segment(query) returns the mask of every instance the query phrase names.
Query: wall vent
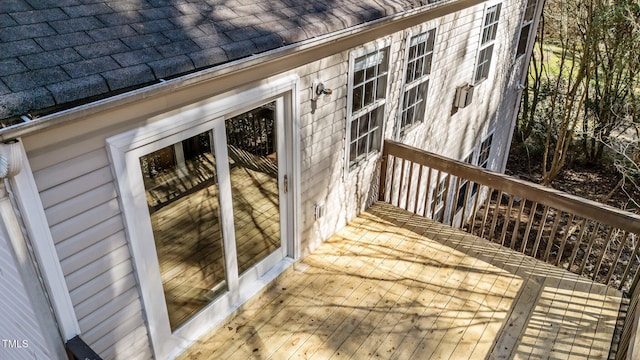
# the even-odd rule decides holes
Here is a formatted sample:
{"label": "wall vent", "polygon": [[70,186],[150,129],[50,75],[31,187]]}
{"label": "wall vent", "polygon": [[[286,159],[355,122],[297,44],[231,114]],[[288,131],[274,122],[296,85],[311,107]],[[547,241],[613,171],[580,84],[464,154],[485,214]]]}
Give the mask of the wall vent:
{"label": "wall vent", "polygon": [[472,85],[467,84],[467,85],[458,88],[456,92],[455,102],[454,105],[458,108],[462,108],[466,107],[471,104],[473,98],[474,88]]}

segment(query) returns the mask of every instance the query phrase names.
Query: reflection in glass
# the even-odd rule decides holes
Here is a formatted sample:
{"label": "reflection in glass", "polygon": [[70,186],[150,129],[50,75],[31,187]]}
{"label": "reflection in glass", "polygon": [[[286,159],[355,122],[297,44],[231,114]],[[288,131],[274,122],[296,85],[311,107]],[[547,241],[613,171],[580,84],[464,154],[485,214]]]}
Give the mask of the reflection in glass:
{"label": "reflection in glass", "polygon": [[240,275],[281,247],[280,230],[277,153],[275,102],[271,102],[225,121],[227,136],[227,148],[229,156],[229,167],[232,190],[236,244],[238,261],[238,271]]}
{"label": "reflection in glass", "polygon": [[155,243],[171,329],[175,330],[193,315],[227,290],[218,196],[219,192],[216,173],[215,160],[212,150],[212,132],[205,132],[141,157],[140,162]]}

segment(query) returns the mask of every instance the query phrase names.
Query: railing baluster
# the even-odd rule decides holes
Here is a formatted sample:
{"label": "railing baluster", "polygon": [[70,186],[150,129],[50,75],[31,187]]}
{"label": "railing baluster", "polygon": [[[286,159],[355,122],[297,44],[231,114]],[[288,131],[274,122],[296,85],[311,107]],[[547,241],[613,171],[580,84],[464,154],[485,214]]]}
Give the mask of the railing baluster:
{"label": "railing baluster", "polygon": [[489,239],[492,239],[494,234],[495,227],[497,223],[497,220],[499,211],[499,207],[501,206],[503,192],[504,191],[500,190],[497,198],[493,213],[493,217],[489,234]]}
{"label": "railing baluster", "polygon": [[443,199],[443,212],[441,218],[442,218],[441,222],[446,224],[446,219],[448,207],[448,201],[449,195],[448,197],[450,186],[451,181],[451,177],[447,172],[445,176],[446,176],[445,189]]}
{"label": "railing baluster", "polygon": [[431,213],[431,217],[433,220],[440,221],[439,219],[435,219],[435,209],[436,205],[437,193],[436,193],[439,186],[441,174],[441,170],[438,170],[436,178],[435,189],[433,193],[432,192]]}
{"label": "railing baluster", "polygon": [[517,217],[516,218],[510,242],[510,247],[515,250],[518,232],[520,226],[522,214],[523,214],[525,203],[526,205],[526,199],[522,198],[521,199]]}
{"label": "railing baluster", "polygon": [[535,219],[535,215],[537,208],[537,202],[533,201],[532,204],[531,208],[529,212],[529,219],[526,226],[521,248],[520,252],[524,253],[526,252],[526,248],[530,234],[531,229]]}
{"label": "railing baluster", "polygon": [[571,213],[565,229],[565,234],[562,239],[561,242],[558,254],[555,265],[560,266],[561,257],[562,257],[566,243],[566,242],[568,238],[571,233],[571,228],[575,215]]}
{"label": "railing baluster", "polygon": [[451,208],[449,212],[449,224],[451,224],[451,226],[455,227],[454,221],[456,215],[458,198],[460,189],[460,185],[461,181],[460,177],[456,177],[455,182],[454,195]]}
{"label": "railing baluster", "polygon": [[395,171],[400,171],[398,179],[398,185],[394,186],[396,190],[397,194],[397,200],[395,204],[394,205],[398,207],[400,207],[400,199],[402,195],[402,185],[404,182],[404,164],[405,160],[402,158],[398,158],[398,165],[397,163],[398,169]]}
{"label": "railing baluster", "polygon": [[427,210],[429,206],[430,195],[431,191],[431,186],[432,168],[428,166],[427,183],[425,193],[425,199],[423,207],[423,212],[422,216],[427,217]]}
{"label": "railing baluster", "polygon": [[416,164],[420,167],[419,168],[417,183],[415,192],[414,207],[413,213],[417,214],[418,213],[418,209],[419,195],[421,186],[423,169],[424,167],[420,164]]}
{"label": "railing baluster", "polygon": [[583,219],[581,222],[581,228],[580,232],[578,236],[568,264],[567,270],[571,271],[571,268],[574,261],[580,248],[581,242],[582,244],[582,239],[586,231],[587,225],[587,219]]}
{"label": "railing baluster", "polygon": [[610,280],[614,273],[617,266],[617,262],[619,261],[619,258],[626,242],[628,235],[629,234],[625,231],[623,234],[622,240],[620,244],[616,253],[615,260],[613,261],[606,278],[605,284],[609,284]]}
{"label": "railing baluster", "polygon": [[508,226],[511,221],[511,212],[514,200],[514,196],[510,194],[509,195],[509,200],[507,209],[505,213],[504,219],[503,226],[500,238],[502,246],[505,246],[506,233],[508,228]]}
{"label": "railing baluster", "polygon": [[598,274],[603,261],[606,254],[613,234],[614,228],[615,227],[611,226],[607,234],[605,242],[601,253],[594,269],[593,281],[594,279],[595,281]]}
{"label": "railing baluster", "polygon": [[[632,266],[635,262],[636,257],[640,248],[640,239],[636,235],[635,240],[636,244],[635,245],[634,250],[632,254],[626,267],[620,282],[618,289],[622,289],[623,286],[629,274],[630,270]],[[628,235],[631,236],[631,234]]]}
{"label": "railing baluster", "polygon": [[552,230],[549,237],[545,253],[544,261],[547,262],[549,261],[550,252],[552,247],[555,236],[560,220],[562,217],[562,211],[558,210],[556,210],[556,216],[553,225]]}
{"label": "railing baluster", "polygon": [[543,213],[540,222],[536,237],[532,254],[534,257],[538,258],[537,255],[541,238],[543,234],[545,225],[549,210],[549,206],[544,206]]}
{"label": "railing baluster", "polygon": [[[471,187],[469,182],[467,182],[467,186],[466,187],[464,196],[462,212],[460,218],[460,224],[459,228],[463,228],[465,220],[465,216],[467,205],[468,200],[469,198],[469,194],[472,187]],[[456,203],[456,208],[457,206],[457,201]]]}
{"label": "railing baluster", "polygon": [[392,159],[393,160],[390,164],[391,173],[389,189],[389,203],[393,205],[393,192],[396,187],[395,178],[396,171],[397,161],[398,158],[394,156]]}
{"label": "railing baluster", "polygon": [[489,209],[492,195],[495,189],[491,188],[488,188],[488,191],[484,206],[485,209],[482,222],[481,225],[481,234],[480,236],[484,238],[484,236],[486,225],[486,221],[487,223]]}
{"label": "railing baluster", "polygon": [[414,162],[410,161],[408,161],[409,171],[407,184],[407,188],[405,200],[405,208],[408,212],[409,210],[409,200],[411,192],[411,185],[413,181],[413,174]]}
{"label": "railing baluster", "polygon": [[397,207],[402,208],[402,203],[399,202],[402,201],[402,196],[404,188],[405,177],[404,176],[404,170],[406,166],[405,162],[410,161],[402,158],[400,158],[400,182],[398,185],[398,203]]}
{"label": "railing baluster", "polygon": [[583,274],[587,261],[591,254],[591,250],[599,230],[600,224],[601,223],[595,222],[594,229],[589,238],[588,244],[586,249],[585,250],[585,255],[582,261],[578,271],[579,274]]}
{"label": "railing baluster", "polygon": [[378,197],[378,201],[385,201],[386,199],[387,179],[388,167],[391,160],[391,156],[387,152],[387,148],[383,148],[383,155],[381,159],[380,176],[379,182]]}
{"label": "railing baluster", "polygon": [[473,232],[475,225],[476,216],[478,209],[479,197],[480,199],[482,187],[478,183],[478,187],[474,197],[474,201],[471,216],[471,222],[468,233],[473,233]]}

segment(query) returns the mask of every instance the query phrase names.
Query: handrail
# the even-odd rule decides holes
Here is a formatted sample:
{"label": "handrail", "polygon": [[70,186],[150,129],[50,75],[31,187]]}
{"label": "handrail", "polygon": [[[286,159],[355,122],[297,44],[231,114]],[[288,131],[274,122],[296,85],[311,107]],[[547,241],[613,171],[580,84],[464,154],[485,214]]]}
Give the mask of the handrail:
{"label": "handrail", "polygon": [[[390,155],[398,158],[409,159],[414,163],[432,167],[454,176],[463,178],[482,185],[498,188],[507,193],[525,198],[535,198],[538,203],[548,203],[552,202],[554,207],[563,211],[611,225],[629,232],[640,234],[640,216],[626,211],[537,184],[528,182],[499,173],[494,172],[465,163],[447,158],[437,154],[418,149],[390,140],[385,140],[383,152],[383,160]],[[382,177],[380,189],[384,189],[386,178]]]}
{"label": "handrail", "polygon": [[[640,340],[638,336],[640,309],[640,216],[593,201],[454,160],[390,140],[385,140],[380,174],[379,199],[407,210],[465,230],[469,232],[583,276],[588,276],[596,281],[622,289],[630,298],[615,359],[635,359],[640,353]],[[621,256],[625,249],[629,259],[622,260]]]}

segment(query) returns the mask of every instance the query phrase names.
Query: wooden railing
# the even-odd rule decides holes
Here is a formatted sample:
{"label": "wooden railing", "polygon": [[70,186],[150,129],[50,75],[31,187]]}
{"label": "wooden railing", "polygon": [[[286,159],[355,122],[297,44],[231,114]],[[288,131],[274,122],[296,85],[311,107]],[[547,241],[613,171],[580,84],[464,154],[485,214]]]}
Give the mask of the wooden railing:
{"label": "wooden railing", "polygon": [[627,315],[627,325],[620,342],[626,341],[618,355],[624,353],[629,344],[633,344],[637,326],[638,300],[640,289],[638,285],[640,238],[640,216],[592,201],[539,185],[531,183],[387,140],[384,145],[383,156],[380,178],[379,199],[420,215],[448,224],[559,267],[633,294]]}

